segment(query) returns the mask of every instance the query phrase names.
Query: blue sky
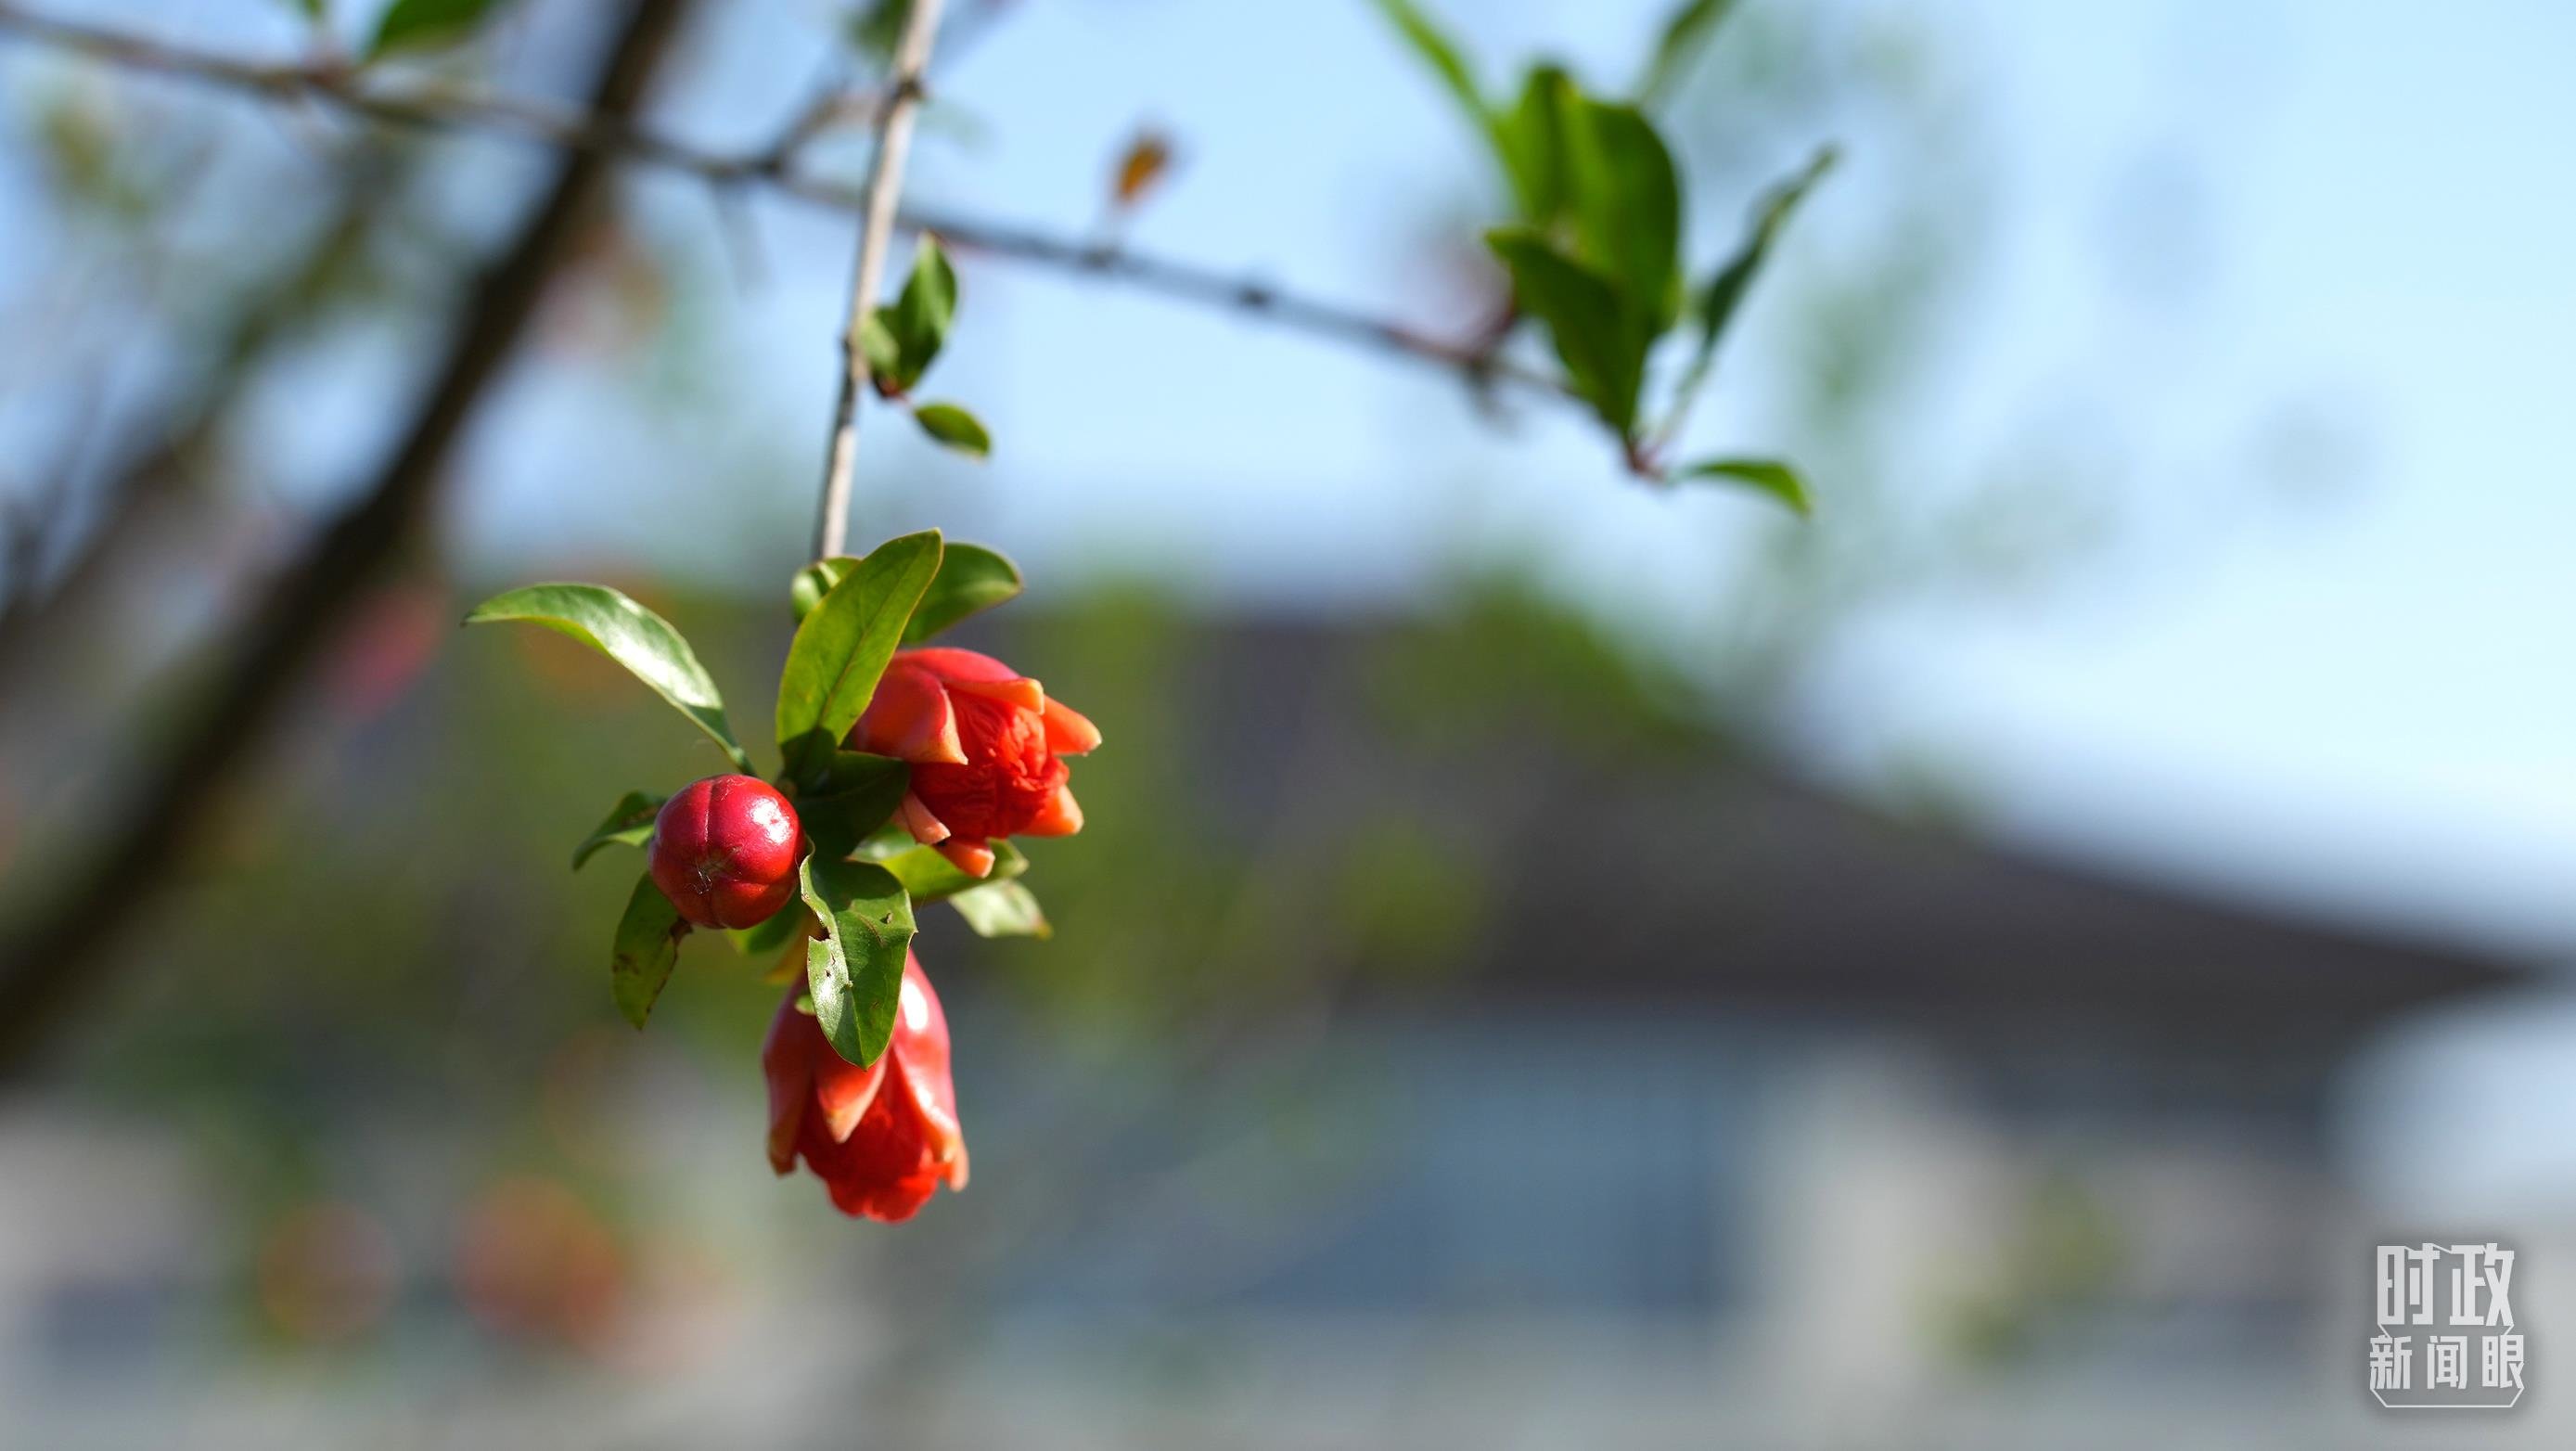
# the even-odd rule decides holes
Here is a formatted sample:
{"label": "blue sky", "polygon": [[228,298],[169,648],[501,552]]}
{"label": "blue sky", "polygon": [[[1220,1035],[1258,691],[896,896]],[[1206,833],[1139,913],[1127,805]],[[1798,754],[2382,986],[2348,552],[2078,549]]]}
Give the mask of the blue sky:
{"label": "blue sky", "polygon": [[[1932,758],[1971,784],[2002,828],[2148,872],[2511,944],[2576,942],[2576,693],[2566,355],[2576,322],[2564,141],[2576,132],[2576,13],[2535,0],[2424,9],[2310,0],[1847,2],[1850,24],[1905,23],[1936,42],[1945,97],[1971,114],[1990,175],[1980,262],[1911,417],[1928,497],[2023,431],[2074,441],[2098,463],[2119,530],[2053,586],[1997,607],[1933,599],[1870,619],[1813,664],[1783,715],[1785,738],[1820,770],[1867,782],[1896,762]],[[1314,607],[1421,594],[1465,551],[1540,557],[1555,583],[1621,615],[1717,608],[1732,566],[1787,524],[1739,498],[1656,496],[1626,484],[1580,418],[1530,406],[1496,429],[1422,369],[1135,294],[969,257],[963,320],[931,389],[972,403],[1000,440],[990,467],[940,457],[881,415],[863,441],[858,533],[938,522],[1022,554],[1040,581],[1159,565],[1219,600]],[[1438,326],[1459,320],[1417,263],[1421,239],[1480,204],[1482,164],[1442,100],[1359,1],[1029,0],[947,74],[951,110],[925,135],[915,193],[927,201],[1079,232],[1095,224],[1110,156],[1141,121],[1179,137],[1182,167],[1131,230],[1135,243]],[[724,407],[642,415],[587,368],[537,365],[487,418],[447,526],[465,555],[495,570],[631,554],[669,560],[677,517],[694,549],[783,576],[804,546],[846,283],[847,221],[782,204],[755,208],[759,277],[737,282],[701,191],[645,179],[659,227],[722,275],[682,301],[689,366],[732,380]],[[805,90],[833,7],[820,0],[744,0],[674,122],[714,144],[755,144]],[[1612,86],[1629,75],[1662,6],[1638,0],[1436,0],[1498,81],[1539,49]],[[373,447],[381,420],[344,406],[403,363],[393,339],[359,340],[277,391],[282,498],[320,497]],[[1791,299],[1882,200],[1894,151],[1859,134],[1847,169],[1817,197],[1726,359],[1733,380],[1797,343]],[[174,32],[248,48],[292,35],[281,6],[112,6]],[[1788,446],[1752,395],[1705,408],[1693,442],[1732,450]],[[2296,479],[2262,463],[2286,419],[2325,440]],[[492,146],[487,203],[531,159]],[[1732,234],[1702,226],[1690,248],[1704,263]]]}

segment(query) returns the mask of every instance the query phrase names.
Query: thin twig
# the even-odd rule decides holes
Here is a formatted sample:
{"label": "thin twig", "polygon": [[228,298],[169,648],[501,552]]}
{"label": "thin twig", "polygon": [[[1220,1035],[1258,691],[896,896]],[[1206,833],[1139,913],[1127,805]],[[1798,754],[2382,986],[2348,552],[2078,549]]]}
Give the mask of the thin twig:
{"label": "thin twig", "polygon": [[849,309],[842,340],[842,365],[817,521],[814,554],[818,560],[843,553],[854,475],[861,393],[872,379],[863,344],[863,331],[875,308],[898,211],[901,188],[930,53],[938,27],[943,0],[911,0],[894,64],[892,93],[881,111],[867,182]]}
{"label": "thin twig", "polygon": [[[631,122],[525,99],[371,83],[344,63],[260,63],[34,13],[0,0],[0,34],[13,34],[129,69],[159,73],[277,99],[308,98],[354,114],[397,125],[509,135],[565,150],[602,151],[725,186],[754,183],[836,211],[864,211],[864,190],[795,169],[800,147],[768,145],[739,155],[707,150]],[[897,230],[934,232],[956,248],[1083,274],[1175,298],[1244,311],[1282,326],[1390,353],[1457,373],[1472,385],[1507,382],[1571,400],[1573,395],[1559,377],[1500,358],[1477,344],[1444,341],[1368,312],[1286,291],[1255,278],[1113,246],[1084,243],[1026,227],[960,214],[914,209],[897,214]]]}

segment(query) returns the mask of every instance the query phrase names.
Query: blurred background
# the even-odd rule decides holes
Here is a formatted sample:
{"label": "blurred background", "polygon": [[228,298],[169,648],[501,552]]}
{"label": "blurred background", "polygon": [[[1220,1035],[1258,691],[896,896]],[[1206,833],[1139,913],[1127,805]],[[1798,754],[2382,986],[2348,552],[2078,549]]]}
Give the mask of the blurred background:
{"label": "blurred background", "polygon": [[[532,277],[527,327],[441,412],[561,162],[520,137],[396,126],[66,52],[27,12],[270,64],[359,43],[380,6],[266,1],[0,6],[0,1069],[0,1445],[1895,1446],[2566,1444],[2576,1302],[2576,1015],[2557,974],[2576,932],[2567,529],[2565,369],[2573,15],[2529,0],[2445,13],[2291,0],[1743,1],[1660,103],[1687,178],[1693,267],[1724,255],[1758,191],[1831,139],[1844,159],[1782,238],[1687,440],[1801,463],[1817,510],[1637,483],[1576,411],[1371,347],[958,242],[962,311],[934,384],[992,426],[991,462],[960,461],[881,410],[863,433],[855,539],[934,525],[1017,557],[1031,593],[967,631],[1104,727],[1075,774],[1087,830],[1028,848],[1054,939],[985,942],[935,911],[918,945],[948,1004],[975,1183],[900,1229],[843,1220],[814,1181],[764,1172],[759,964],[693,939],[647,1035],[617,1019],[603,967],[632,861],[565,871],[568,850],[620,793],[715,773],[722,758],[622,673],[555,635],[457,630],[472,600],[532,578],[610,581],[668,615],[755,724],[788,639],[833,385],[852,222],[766,185],[605,166]],[[1190,262],[1467,342],[1498,293],[1475,242],[1502,189],[1434,79],[1363,1],[954,0],[908,194],[922,208]],[[2367,1396],[2371,1244],[2433,1237],[2512,1244],[2532,1391],[2515,1411],[2409,1423]],[[751,154],[873,62],[832,0],[738,0],[667,35],[638,115],[719,154]],[[1451,0],[1435,9],[1498,91],[1539,55],[1619,92],[1666,20],[1660,0]],[[388,64],[390,80],[583,106],[624,7],[526,0],[462,52]],[[799,153],[806,175],[855,181],[866,133],[839,117]],[[1118,159],[1151,135],[1174,162],[1132,205],[1113,195]]]}

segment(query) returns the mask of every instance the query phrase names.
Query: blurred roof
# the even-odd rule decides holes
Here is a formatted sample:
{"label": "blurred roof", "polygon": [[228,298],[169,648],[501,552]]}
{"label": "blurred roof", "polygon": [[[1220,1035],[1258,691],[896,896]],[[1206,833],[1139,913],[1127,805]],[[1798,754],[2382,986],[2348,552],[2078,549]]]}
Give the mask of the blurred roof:
{"label": "blurred roof", "polygon": [[[1245,821],[1395,811],[1436,826],[1482,869],[1487,906],[1468,960],[1477,995],[1743,1003],[1909,1015],[1968,1013],[1983,1019],[2080,1018],[2196,1035],[2338,1035],[2415,1006],[2516,982],[2525,969],[2478,953],[2139,882],[1891,815],[1800,782],[1708,735],[1661,743],[1591,740],[1580,710],[1549,725],[1540,687],[1483,712],[1490,730],[1462,732],[1442,716],[1428,730],[1392,721],[1385,698],[1391,675],[1456,664],[1467,647],[1443,634],[1428,657],[1388,653],[1400,631],[1265,622],[1212,631],[1188,667],[1204,755],[1183,765],[1202,800],[1231,804]],[[1599,701],[1602,735],[1616,736],[1615,702]]]}

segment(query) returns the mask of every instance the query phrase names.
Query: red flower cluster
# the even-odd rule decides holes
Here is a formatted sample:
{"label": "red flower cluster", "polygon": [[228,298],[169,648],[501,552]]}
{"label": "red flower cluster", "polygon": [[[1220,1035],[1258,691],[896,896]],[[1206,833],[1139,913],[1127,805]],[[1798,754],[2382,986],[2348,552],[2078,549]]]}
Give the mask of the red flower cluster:
{"label": "red flower cluster", "polygon": [[789,987],[761,1051],[770,1100],[769,1157],[777,1173],[788,1174],[799,1156],[826,1184],[834,1204],[845,1214],[899,1223],[915,1214],[944,1180],[952,1190],[966,1187],[969,1164],[951,1082],[949,1034],[943,1010],[916,958],[908,954],[891,1042],[875,1063],[862,1069],[838,1056],[813,1015],[798,1009],[799,987]]}
{"label": "red flower cluster", "polygon": [[854,748],[911,762],[910,786],[897,817],[918,842],[933,845],[959,869],[980,878],[990,872],[994,859],[990,840],[1017,835],[1062,836],[1079,830],[1083,817],[1067,785],[1069,770],[1061,757],[1086,753],[1100,744],[1100,733],[1087,718],[1047,696],[1041,685],[987,656],[963,649],[932,647],[901,651],[893,658],[848,741]]}

